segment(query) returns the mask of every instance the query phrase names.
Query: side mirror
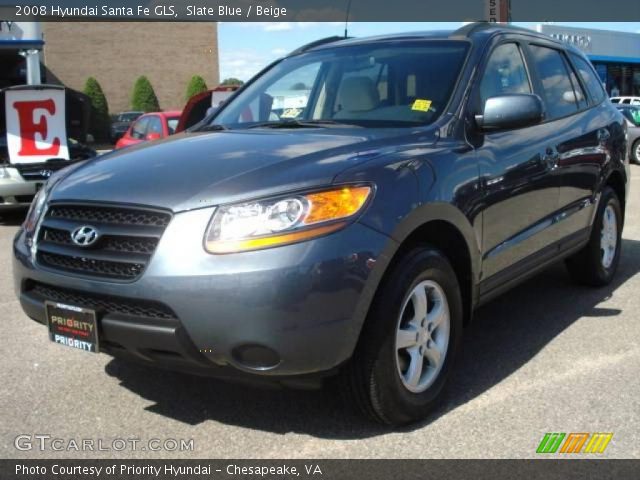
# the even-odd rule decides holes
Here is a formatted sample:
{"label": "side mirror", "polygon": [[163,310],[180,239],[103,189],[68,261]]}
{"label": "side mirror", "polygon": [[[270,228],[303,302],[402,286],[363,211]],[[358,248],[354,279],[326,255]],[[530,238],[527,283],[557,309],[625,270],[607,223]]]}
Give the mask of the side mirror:
{"label": "side mirror", "polygon": [[482,114],[474,116],[476,123],[481,130],[486,131],[504,130],[509,129],[520,128],[537,124],[541,122],[544,116],[544,110],[542,100],[538,95],[532,94],[508,94],[492,97],[486,100]]}
{"label": "side mirror", "polygon": [[161,138],[161,134],[156,132],[151,132],[146,135],[145,140],[150,141],[157,140]]}

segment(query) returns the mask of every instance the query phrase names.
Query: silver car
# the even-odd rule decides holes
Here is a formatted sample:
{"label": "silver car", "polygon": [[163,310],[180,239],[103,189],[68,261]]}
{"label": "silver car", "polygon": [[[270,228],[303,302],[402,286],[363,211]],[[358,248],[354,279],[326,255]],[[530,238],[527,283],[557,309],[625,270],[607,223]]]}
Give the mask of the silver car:
{"label": "silver car", "polygon": [[628,129],[629,158],[633,163],[640,164],[640,105],[636,106],[619,106],[618,109],[623,115],[627,123]]}

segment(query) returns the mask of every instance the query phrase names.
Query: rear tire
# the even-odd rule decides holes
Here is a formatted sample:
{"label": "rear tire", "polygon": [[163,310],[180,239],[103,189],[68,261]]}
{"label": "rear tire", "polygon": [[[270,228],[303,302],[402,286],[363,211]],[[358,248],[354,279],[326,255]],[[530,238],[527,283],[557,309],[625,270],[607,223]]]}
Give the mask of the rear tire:
{"label": "rear tire", "polygon": [[363,413],[378,422],[390,425],[402,425],[422,419],[431,411],[438,401],[450,373],[461,336],[463,312],[461,295],[456,275],[447,259],[437,249],[417,248],[406,253],[393,269],[376,295],[354,355],[341,373],[341,385],[350,402],[358,406]]}
{"label": "rear tire", "polygon": [[608,284],[612,281],[619,263],[621,246],[622,216],[622,211],[619,200],[614,190],[609,187],[605,187],[599,204],[589,242],[583,249],[566,260],[567,269],[574,280],[579,283],[594,286],[603,286]]}

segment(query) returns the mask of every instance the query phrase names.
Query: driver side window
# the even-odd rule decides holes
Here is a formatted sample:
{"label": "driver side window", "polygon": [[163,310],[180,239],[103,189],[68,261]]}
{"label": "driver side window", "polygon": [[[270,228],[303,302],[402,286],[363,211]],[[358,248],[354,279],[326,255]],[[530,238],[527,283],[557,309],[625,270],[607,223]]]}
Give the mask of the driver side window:
{"label": "driver side window", "polygon": [[162,127],[162,122],[159,116],[152,116],[154,117],[150,117],[149,125],[148,126],[147,133],[156,133],[162,135],[163,132]]}
{"label": "driver side window", "polygon": [[486,66],[480,85],[480,95],[481,105],[484,105],[487,99],[496,96],[508,94],[532,93],[531,87],[521,52],[517,44],[513,43],[507,43],[497,47],[491,54],[491,56]]}
{"label": "driver side window", "polygon": [[144,139],[149,121],[149,117],[145,117],[136,121],[132,127],[131,132],[131,137],[135,139]]}

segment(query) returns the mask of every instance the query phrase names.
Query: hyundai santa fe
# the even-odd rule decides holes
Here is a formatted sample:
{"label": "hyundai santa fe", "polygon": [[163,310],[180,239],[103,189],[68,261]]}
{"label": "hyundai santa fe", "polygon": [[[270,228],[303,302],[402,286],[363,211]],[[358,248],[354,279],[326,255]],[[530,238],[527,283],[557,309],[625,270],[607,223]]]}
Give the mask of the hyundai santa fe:
{"label": "hyundai santa fe", "polygon": [[377,421],[398,425],[421,419],[436,403],[451,372],[462,333],[475,308],[557,261],[564,260],[571,275],[581,283],[599,287],[610,282],[618,266],[629,175],[625,119],[608,100],[595,71],[582,52],[542,35],[514,27],[472,24],[456,30],[354,39],[331,38],[312,43],[269,65],[201,123],[174,137],[111,153],[55,174],[39,193],[13,244],[15,287],[26,315],[47,326],[51,341],[91,352],[103,352],[167,368],[231,379],[272,382],[301,388],[316,386],[333,376],[354,405]]}

